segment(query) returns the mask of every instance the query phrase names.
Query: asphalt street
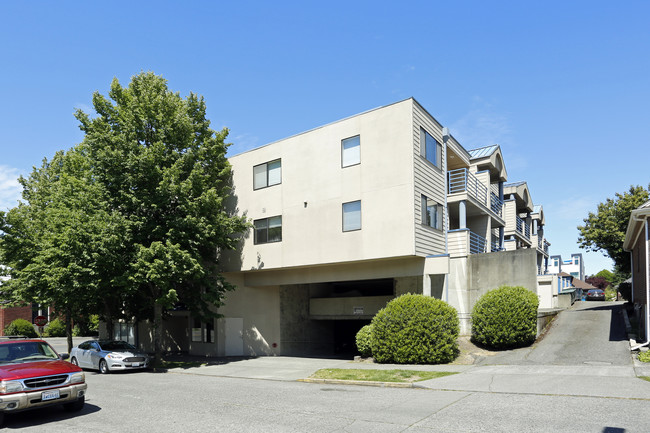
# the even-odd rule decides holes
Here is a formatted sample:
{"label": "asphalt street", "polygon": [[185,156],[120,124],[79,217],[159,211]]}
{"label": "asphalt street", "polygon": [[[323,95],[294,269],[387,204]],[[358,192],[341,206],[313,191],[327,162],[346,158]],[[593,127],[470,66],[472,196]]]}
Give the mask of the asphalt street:
{"label": "asphalt street", "polygon": [[403,366],[398,368],[456,371],[460,374],[418,383],[415,388],[396,388],[301,382],[319,368],[392,368],[396,366],[361,363],[337,359],[270,357],[251,359],[226,359],[201,367],[171,370],[167,373],[135,372],[106,375],[87,372],[88,396],[86,407],[76,415],[54,408],[7,416],[6,428],[30,432],[59,431],[81,432],[130,431],[327,432],[544,432],[557,431],[614,433],[650,431],[647,409],[650,405],[650,383],[637,378],[638,373],[650,375],[650,371],[633,360],[621,326],[620,304],[602,303],[579,303],[559,316],[545,337],[529,348],[501,352],[481,359],[475,365]]}

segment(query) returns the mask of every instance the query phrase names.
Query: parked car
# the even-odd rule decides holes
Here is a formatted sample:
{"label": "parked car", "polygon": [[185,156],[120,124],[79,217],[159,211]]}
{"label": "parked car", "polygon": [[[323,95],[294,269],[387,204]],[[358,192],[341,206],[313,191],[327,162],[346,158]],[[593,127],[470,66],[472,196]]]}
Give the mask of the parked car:
{"label": "parked car", "polygon": [[605,293],[603,290],[599,289],[589,289],[586,295],[586,300],[600,300],[604,301],[605,299]]}
{"label": "parked car", "polygon": [[5,414],[60,404],[68,411],[80,411],[84,406],[87,386],[84,373],[80,368],[66,361],[68,354],[59,355],[46,341],[38,339],[30,339],[26,337],[1,337],[0,342],[0,424],[4,419]]}
{"label": "parked car", "polygon": [[89,340],[78,345],[78,347],[72,349],[70,356],[70,362],[84,369],[90,369],[97,370],[103,374],[113,371],[119,371],[149,368],[150,358],[146,353],[139,351],[136,347],[129,343],[124,341],[103,341]]}

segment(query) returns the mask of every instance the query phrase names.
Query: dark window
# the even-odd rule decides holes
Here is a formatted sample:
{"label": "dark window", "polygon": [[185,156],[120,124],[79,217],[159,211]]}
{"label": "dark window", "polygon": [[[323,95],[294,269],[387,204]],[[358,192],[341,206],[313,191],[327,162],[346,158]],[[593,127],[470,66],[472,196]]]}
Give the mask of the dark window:
{"label": "dark window", "polygon": [[263,188],[281,183],[281,159],[271,161],[260,165],[254,166],[254,189],[258,189]]}
{"label": "dark window", "polygon": [[276,216],[268,218],[256,220],[254,222],[254,243],[259,244],[276,242],[280,242],[282,239],[282,216]]}
{"label": "dark window", "polygon": [[434,138],[427,132],[423,129],[421,129],[420,141],[421,155],[423,156],[430,162],[437,167],[441,169],[442,151],[442,145]]}

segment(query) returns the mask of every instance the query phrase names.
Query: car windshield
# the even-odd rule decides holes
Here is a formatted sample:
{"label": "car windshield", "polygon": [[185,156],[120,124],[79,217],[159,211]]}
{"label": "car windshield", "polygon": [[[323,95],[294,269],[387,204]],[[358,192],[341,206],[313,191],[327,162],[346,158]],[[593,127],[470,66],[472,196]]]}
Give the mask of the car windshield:
{"label": "car windshield", "polygon": [[19,341],[0,345],[0,363],[12,363],[32,361],[60,359],[56,353],[47,343],[30,341],[32,342]]}
{"label": "car windshield", "polygon": [[122,351],[129,350],[127,351],[137,350],[134,346],[124,341],[112,341],[110,342],[101,342],[100,345],[102,350],[115,351]]}

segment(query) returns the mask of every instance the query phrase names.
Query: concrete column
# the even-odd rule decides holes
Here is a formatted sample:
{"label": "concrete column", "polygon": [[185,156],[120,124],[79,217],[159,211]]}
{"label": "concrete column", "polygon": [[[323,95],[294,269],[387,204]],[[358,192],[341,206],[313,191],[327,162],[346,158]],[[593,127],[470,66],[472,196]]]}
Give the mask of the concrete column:
{"label": "concrete column", "polygon": [[459,202],[459,229],[465,229],[466,227],[466,202],[463,200]]}

